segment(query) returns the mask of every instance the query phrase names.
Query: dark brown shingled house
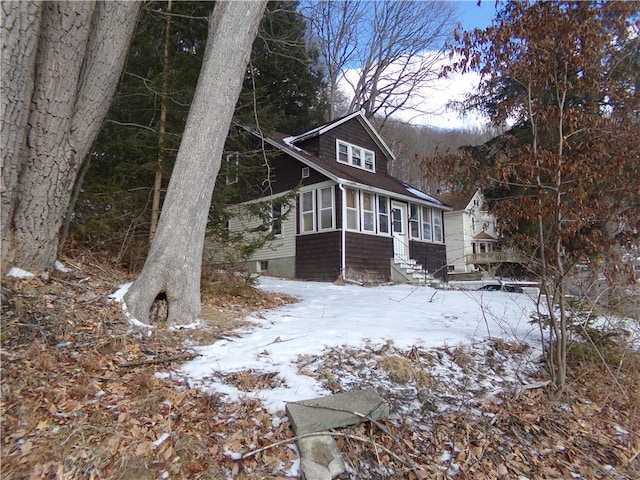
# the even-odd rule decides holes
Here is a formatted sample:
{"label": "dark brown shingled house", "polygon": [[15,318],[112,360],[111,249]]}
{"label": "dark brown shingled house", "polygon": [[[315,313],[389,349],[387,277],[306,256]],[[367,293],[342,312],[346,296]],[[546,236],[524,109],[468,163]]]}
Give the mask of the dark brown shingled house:
{"label": "dark brown shingled house", "polygon": [[[286,277],[320,281],[334,281],[338,279],[360,282],[429,282],[433,279],[445,280],[446,256],[443,212],[450,209],[441,201],[410,186],[388,173],[387,164],[394,159],[394,154],[362,113],[357,112],[323,125],[297,136],[276,135],[261,140],[276,155],[270,155],[269,165],[271,181],[269,192],[259,200],[270,200],[278,206],[277,199],[298,187],[298,192],[293,209],[276,227],[275,238],[251,258],[248,265],[250,270]],[[256,227],[233,218],[229,225],[230,230]]]}

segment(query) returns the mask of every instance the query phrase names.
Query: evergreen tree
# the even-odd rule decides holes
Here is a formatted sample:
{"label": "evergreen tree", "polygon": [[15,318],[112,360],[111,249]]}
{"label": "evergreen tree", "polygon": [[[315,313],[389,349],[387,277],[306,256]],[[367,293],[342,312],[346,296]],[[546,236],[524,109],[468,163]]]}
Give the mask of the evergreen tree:
{"label": "evergreen tree", "polygon": [[[109,250],[117,263],[125,262],[134,270],[140,266],[146,252],[151,224],[151,210],[156,170],[161,169],[161,187],[163,192],[171,173],[199,74],[207,35],[207,17],[216,3],[212,2],[185,1],[175,2],[158,1],[148,3],[143,9],[130,51],[127,65],[106,123],[95,146],[79,200],[74,211],[73,231],[75,239],[98,250]],[[296,11],[297,2],[274,1],[269,3],[257,37],[234,118],[237,122],[259,127],[265,133],[276,130],[292,133],[297,129],[304,130],[322,121],[322,77],[316,66],[317,55],[307,49],[304,42],[305,22]],[[168,23],[169,18],[169,50],[166,88],[163,88],[165,36]],[[229,201],[224,192],[215,191],[214,204],[223,206]],[[162,102],[166,104],[166,120],[161,134]]]}

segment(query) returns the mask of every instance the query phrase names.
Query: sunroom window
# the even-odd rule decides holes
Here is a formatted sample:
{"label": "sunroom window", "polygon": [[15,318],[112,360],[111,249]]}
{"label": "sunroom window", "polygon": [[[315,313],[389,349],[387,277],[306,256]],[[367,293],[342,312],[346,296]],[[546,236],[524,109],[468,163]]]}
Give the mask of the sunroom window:
{"label": "sunroom window", "polygon": [[442,216],[442,211],[436,210],[433,215],[433,240],[437,242],[442,242],[443,240]]}
{"label": "sunroom window", "polygon": [[333,228],[334,197],[333,192],[333,187],[327,187],[319,190],[320,194],[320,230]]}
{"label": "sunroom window", "polygon": [[375,231],[374,199],[373,194],[368,192],[362,192],[361,196],[362,202],[362,231],[373,232]]}
{"label": "sunroom window", "polygon": [[420,238],[420,229],[419,210],[418,205],[414,204],[410,204],[409,229],[411,238]]}
{"label": "sunroom window", "polygon": [[384,196],[378,196],[378,220],[379,224],[378,228],[380,233],[389,233],[389,201],[388,197]]}
{"label": "sunroom window", "polygon": [[422,207],[422,230],[423,240],[428,241],[432,241],[431,218],[431,209],[427,207]]}
{"label": "sunroom window", "polygon": [[346,191],[346,204],[347,224],[347,228],[353,230],[358,230],[358,197],[358,193],[355,189],[347,188]]}
{"label": "sunroom window", "polygon": [[301,219],[300,224],[300,229],[302,233],[315,231],[315,210],[314,205],[315,203],[314,198],[315,190],[301,193],[300,204],[300,215]]}

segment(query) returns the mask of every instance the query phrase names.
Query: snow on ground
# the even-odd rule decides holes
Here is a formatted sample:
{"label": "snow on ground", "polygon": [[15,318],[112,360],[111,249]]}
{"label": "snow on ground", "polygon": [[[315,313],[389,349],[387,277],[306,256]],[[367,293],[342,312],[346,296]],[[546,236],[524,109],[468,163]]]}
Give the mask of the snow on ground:
{"label": "snow on ground", "polygon": [[[195,347],[199,357],[183,365],[179,373],[192,385],[225,395],[226,401],[237,401],[243,398],[257,398],[272,412],[283,411],[285,402],[303,400],[331,393],[307,372],[300,373],[297,360],[318,358],[337,348],[371,350],[390,345],[397,351],[415,348],[421,350],[455,348],[462,345],[482,356],[487,350],[486,338],[499,339],[509,343],[525,342],[537,349],[539,342],[538,328],[528,323],[535,304],[527,295],[497,291],[470,291],[436,290],[426,286],[394,285],[367,287],[355,285],[338,286],[331,283],[294,281],[262,276],[258,285],[264,290],[289,294],[299,298],[299,302],[276,309],[254,314],[249,319],[255,322],[255,327],[239,331],[239,337],[230,337],[209,346]],[[256,391],[244,392],[224,382],[224,375],[247,370],[260,374],[275,374],[280,381],[277,387]],[[349,381],[362,384],[368,372],[361,372]],[[516,375],[521,367],[515,366],[507,374],[501,366],[501,374]],[[348,372],[334,371],[344,382],[349,380]],[[358,369],[370,369],[371,365],[359,359]],[[435,364],[431,374],[438,376],[438,368]],[[441,373],[451,375],[451,365]],[[490,381],[482,390],[491,391]]]}

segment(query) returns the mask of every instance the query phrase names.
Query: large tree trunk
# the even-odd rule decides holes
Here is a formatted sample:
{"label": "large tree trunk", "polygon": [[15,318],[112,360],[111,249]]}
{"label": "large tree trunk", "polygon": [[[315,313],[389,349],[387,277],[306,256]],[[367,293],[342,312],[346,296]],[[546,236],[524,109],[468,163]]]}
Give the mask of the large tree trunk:
{"label": "large tree trunk", "polygon": [[159,221],[158,229],[139,279],[135,281],[125,297],[125,301],[132,315],[141,322],[149,323],[149,313],[157,297],[164,294],[168,303],[168,320],[169,324],[194,322],[200,314],[200,281],[202,254],[205,232],[214,185],[220,166],[224,145],[236,103],[240,93],[254,38],[267,1],[242,2],[232,1],[216,2],[210,21],[205,57]]}
{"label": "large tree trunk", "polygon": [[2,270],[14,265],[33,271],[50,270],[55,262],[60,232],[77,174],[99,131],[118,83],[137,18],[140,2],[3,2],[3,30],[2,87],[3,91],[2,142],[3,152],[2,187]]}

